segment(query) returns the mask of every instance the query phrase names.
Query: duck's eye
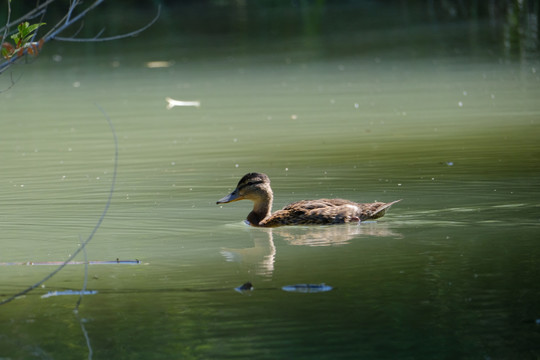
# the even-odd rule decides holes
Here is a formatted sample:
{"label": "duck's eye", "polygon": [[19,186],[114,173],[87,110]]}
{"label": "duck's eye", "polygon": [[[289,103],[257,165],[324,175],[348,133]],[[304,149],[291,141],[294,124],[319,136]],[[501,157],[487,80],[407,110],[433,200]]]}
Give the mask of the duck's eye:
{"label": "duck's eye", "polygon": [[242,188],[245,187],[251,186],[259,184],[263,183],[261,182],[263,181],[259,181],[255,180],[256,181],[249,181],[241,185]]}

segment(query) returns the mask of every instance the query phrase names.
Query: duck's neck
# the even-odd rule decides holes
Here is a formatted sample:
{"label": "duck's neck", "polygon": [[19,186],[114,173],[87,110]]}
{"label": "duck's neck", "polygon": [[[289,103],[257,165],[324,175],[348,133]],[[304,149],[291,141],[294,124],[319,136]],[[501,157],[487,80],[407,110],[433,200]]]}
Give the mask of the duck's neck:
{"label": "duck's neck", "polygon": [[264,219],[270,216],[271,214],[273,199],[273,194],[269,193],[258,199],[254,201],[254,206],[252,211],[248,214],[247,219],[251,225],[255,226],[259,226],[259,223]]}

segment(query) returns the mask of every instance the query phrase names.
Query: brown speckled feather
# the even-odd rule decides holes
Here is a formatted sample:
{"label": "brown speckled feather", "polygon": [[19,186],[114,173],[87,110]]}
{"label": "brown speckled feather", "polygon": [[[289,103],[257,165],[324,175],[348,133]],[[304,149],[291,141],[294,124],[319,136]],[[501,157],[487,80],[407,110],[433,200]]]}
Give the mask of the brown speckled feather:
{"label": "brown speckled feather", "polygon": [[247,199],[254,201],[254,208],[247,218],[251,225],[265,227],[271,227],[287,225],[307,225],[340,224],[375,219],[382,217],[390,206],[400,201],[399,200],[388,203],[379,202],[369,203],[358,203],[342,199],[329,199],[307,200],[298,201],[290,204],[278,211],[271,213],[273,197],[269,179],[265,174],[255,173],[245,174],[238,184],[236,189],[230,194],[217,202],[218,204]]}
{"label": "brown speckled feather", "polygon": [[316,224],[338,224],[376,219],[382,217],[387,209],[397,201],[388,204],[380,202],[361,204],[346,200],[340,199],[319,199],[317,200],[303,200],[288,205],[281,210],[276,211],[270,216],[262,220],[259,224],[259,226],[301,225]]}

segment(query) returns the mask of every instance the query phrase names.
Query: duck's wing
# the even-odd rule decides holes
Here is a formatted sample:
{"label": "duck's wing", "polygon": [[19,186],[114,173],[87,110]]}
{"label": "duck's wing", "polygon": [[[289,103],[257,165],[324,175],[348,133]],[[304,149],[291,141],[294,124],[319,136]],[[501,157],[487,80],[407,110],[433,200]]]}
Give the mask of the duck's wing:
{"label": "duck's wing", "polygon": [[298,225],[325,224],[337,224],[361,220],[357,215],[358,207],[356,203],[347,200],[339,199],[319,199],[317,200],[303,200],[288,205],[282,209],[275,212],[268,218],[261,222],[262,226]]}
{"label": "duck's wing", "polygon": [[303,200],[288,205],[282,209],[277,211],[267,218],[260,222],[260,226],[304,225],[331,224],[336,224],[377,219],[383,216],[390,206],[400,201],[399,200],[388,203],[379,202],[371,203],[356,203],[351,201],[340,199],[320,199],[316,200]]}
{"label": "duck's wing", "polygon": [[292,203],[284,207],[282,210],[307,210],[324,209],[338,207],[346,205],[357,205],[356,203],[348,200],[342,199],[318,199],[316,200],[303,200]]}

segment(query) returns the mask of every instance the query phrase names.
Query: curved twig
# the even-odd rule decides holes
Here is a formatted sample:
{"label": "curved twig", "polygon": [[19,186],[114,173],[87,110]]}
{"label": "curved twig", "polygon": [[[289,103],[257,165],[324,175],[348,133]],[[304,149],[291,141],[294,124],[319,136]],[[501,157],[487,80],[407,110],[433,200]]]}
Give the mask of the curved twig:
{"label": "curved twig", "polygon": [[115,147],[114,167],[111,186],[105,207],[100,217],[89,236],[87,238],[72,255],[67,258],[61,265],[42,279],[34,284],[19,292],[1,301],[0,300],[0,305],[6,304],[38,287],[46,281],[53,277],[77,256],[86,246],[90,242],[101,225],[106,215],[111,204],[116,182],[118,155],[118,142],[115,130],[111,120],[105,111],[97,104],[95,104],[106,118],[113,135]]}
{"label": "curved twig", "polygon": [[159,18],[161,13],[161,6],[158,6],[158,10],[156,15],[148,24],[141,28],[132,32],[127,33],[108,37],[99,37],[104,30],[103,28],[94,38],[81,38],[67,37],[69,38],[56,36],[54,38],[55,40],[73,42],[97,42],[118,40],[123,38],[132,37],[137,35],[144,31],[154,24]]}
{"label": "curved twig", "polygon": [[[38,6],[37,6],[32,10],[21,17],[17,19],[10,22],[9,23],[9,18],[8,16],[8,20],[4,26],[0,28],[0,31],[11,28],[12,27],[17,24],[18,24],[27,19],[30,19],[40,15],[40,12],[45,10],[48,6],[56,0],[48,0],[42,4]],[[9,0],[8,2],[8,12],[9,10]]]}
{"label": "curved twig", "polygon": [[22,76],[22,74],[20,74],[17,80],[15,80],[13,79],[13,75],[14,74],[10,73],[10,85],[8,86],[4,89],[0,90],[0,94],[1,93],[10,89],[15,85],[17,81],[19,81]]}
{"label": "curved twig", "polygon": [[[75,15],[76,8],[81,4],[81,0],[75,0],[71,2],[66,15],[49,30],[40,40],[40,44],[47,42],[54,39],[61,41],[78,42],[97,42],[117,40],[135,36],[144,31],[154,24],[160,16],[161,12],[161,5],[158,5],[156,16],[151,21],[141,28],[125,34],[107,37],[100,37],[103,31],[99,32],[94,38],[89,38],[83,39],[74,37],[79,33],[80,28],[73,37],[63,37],[57,36],[62,32],[71,26],[80,21],[91,11],[106,0],[96,0]],[[8,20],[5,26],[0,29],[4,32],[4,38],[8,35],[10,27],[14,24],[19,23],[32,17],[39,16],[44,16],[48,5],[56,0],[49,0],[38,6],[33,10],[15,21],[10,22],[11,7],[8,0]],[[19,53],[0,63],[0,74],[28,53],[28,49],[25,48]],[[33,37],[36,38],[37,30]]]}
{"label": "curved twig", "polygon": [[6,38],[9,31],[9,26],[11,14],[11,4],[9,0],[8,2],[7,17],[6,26],[5,26],[1,29],[5,32],[4,33],[1,39],[2,41]]}
{"label": "curved twig", "polygon": [[43,37],[43,40],[46,42],[50,40],[55,38],[57,34],[58,34],[84,17],[88,13],[95,8],[101,4],[105,0],[96,0],[96,1],[83,10],[78,14],[75,17],[71,18],[74,9],[79,5],[79,1],[75,1],[71,4],[67,14],[60,22]]}

